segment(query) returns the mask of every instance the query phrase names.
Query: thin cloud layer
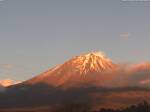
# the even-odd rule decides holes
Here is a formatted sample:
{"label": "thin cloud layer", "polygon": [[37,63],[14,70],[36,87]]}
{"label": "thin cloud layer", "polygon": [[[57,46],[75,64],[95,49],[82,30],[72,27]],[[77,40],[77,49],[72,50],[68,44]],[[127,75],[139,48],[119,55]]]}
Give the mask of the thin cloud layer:
{"label": "thin cloud layer", "polygon": [[13,69],[14,67],[14,65],[10,64],[5,64],[1,65],[1,68],[6,69]]}
{"label": "thin cloud layer", "polygon": [[122,32],[121,34],[120,32],[120,37],[124,39],[128,39],[130,37],[130,33],[128,32]]}
{"label": "thin cloud layer", "polygon": [[149,87],[150,85],[150,63],[148,62],[149,63],[144,63],[131,66],[123,67],[125,66],[120,66],[120,68],[115,74],[115,76],[112,81],[112,85],[117,86],[121,86],[121,87],[123,86],[130,87],[128,86],[133,87]]}
{"label": "thin cloud layer", "polygon": [[146,84],[150,84],[150,79],[146,79],[141,81],[140,80],[140,84],[145,85]]}

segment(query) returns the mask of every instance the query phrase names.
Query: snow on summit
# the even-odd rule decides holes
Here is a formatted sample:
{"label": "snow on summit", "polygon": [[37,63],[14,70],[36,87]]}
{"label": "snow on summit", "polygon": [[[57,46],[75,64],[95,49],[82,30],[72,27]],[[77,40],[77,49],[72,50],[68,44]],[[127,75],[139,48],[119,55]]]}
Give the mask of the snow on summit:
{"label": "snow on summit", "polygon": [[107,58],[104,54],[105,53],[99,52],[93,52],[86,54],[78,56],[77,56],[71,60],[69,61],[75,66],[79,69],[80,73],[81,74],[85,74],[91,71],[100,72],[102,72],[106,70],[112,69],[114,65],[111,60]]}

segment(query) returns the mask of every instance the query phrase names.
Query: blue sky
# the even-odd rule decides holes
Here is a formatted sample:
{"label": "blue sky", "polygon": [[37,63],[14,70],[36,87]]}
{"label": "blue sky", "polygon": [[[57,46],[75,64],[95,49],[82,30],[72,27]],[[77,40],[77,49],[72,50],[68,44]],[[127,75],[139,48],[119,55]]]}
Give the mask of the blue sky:
{"label": "blue sky", "polygon": [[37,75],[46,70],[58,64],[60,64],[72,57],[79,54],[94,51],[101,51],[103,52],[116,63],[137,63],[146,61],[150,60],[150,18],[150,2],[137,2],[135,1],[133,2],[117,0],[4,0],[0,2],[0,79],[26,80],[27,79]]}

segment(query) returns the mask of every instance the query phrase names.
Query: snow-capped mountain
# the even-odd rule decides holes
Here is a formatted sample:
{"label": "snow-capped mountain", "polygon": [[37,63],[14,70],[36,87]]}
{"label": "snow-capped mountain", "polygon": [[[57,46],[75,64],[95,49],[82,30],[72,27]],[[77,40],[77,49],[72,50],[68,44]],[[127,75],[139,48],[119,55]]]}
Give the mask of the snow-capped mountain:
{"label": "snow-capped mountain", "polygon": [[67,62],[66,64],[74,69],[81,75],[85,75],[90,72],[101,72],[112,69],[114,66],[114,65],[111,61],[111,60],[106,57],[105,56],[103,53],[99,52],[93,52],[88,54],[77,56]]}
{"label": "snow-capped mountain", "polygon": [[15,85],[9,86],[5,88],[5,92],[1,92],[0,97],[0,108],[25,107],[33,107],[33,106],[37,107],[41,106],[50,105],[52,109],[56,106],[61,105],[60,106],[66,102],[83,102],[87,101],[95,108],[100,108],[97,106],[105,107],[109,107],[112,105],[116,107],[120,107],[129,105],[137,103],[137,101],[142,101],[146,98],[150,102],[150,95],[149,82],[150,84],[149,75],[150,71],[149,68],[149,64],[131,67],[127,68],[123,65],[115,64],[102,53],[100,52],[93,52],[86,54],[76,56],[67,61],[63,64],[57,66],[43,73],[38,76],[24,82]]}
{"label": "snow-capped mountain", "polygon": [[[65,62],[64,64],[60,65],[57,66],[51,69],[44,73],[40,74],[40,75],[25,82],[26,83],[30,84],[43,83],[49,84],[55,86],[59,86],[63,85],[68,82],[70,83],[68,84],[80,82],[82,81],[83,82],[93,81],[93,78],[95,81],[95,79],[99,81],[99,82],[105,79],[109,76],[103,77],[105,76],[103,75],[112,70],[117,66],[101,52],[93,52],[91,53],[85,54],[73,57],[73,58]],[[94,79],[95,75],[97,75],[100,77],[95,78]]]}

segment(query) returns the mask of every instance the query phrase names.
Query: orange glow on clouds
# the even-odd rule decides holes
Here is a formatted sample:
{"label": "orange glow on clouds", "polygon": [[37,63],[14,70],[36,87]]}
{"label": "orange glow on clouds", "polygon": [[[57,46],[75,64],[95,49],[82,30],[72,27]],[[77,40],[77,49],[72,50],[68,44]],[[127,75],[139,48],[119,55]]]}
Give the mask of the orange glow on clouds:
{"label": "orange glow on clouds", "polygon": [[0,82],[0,86],[1,85],[5,87],[9,87],[8,86],[20,83],[19,81],[16,82],[10,79],[4,79],[6,80],[1,80]]}

